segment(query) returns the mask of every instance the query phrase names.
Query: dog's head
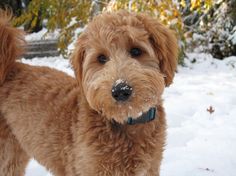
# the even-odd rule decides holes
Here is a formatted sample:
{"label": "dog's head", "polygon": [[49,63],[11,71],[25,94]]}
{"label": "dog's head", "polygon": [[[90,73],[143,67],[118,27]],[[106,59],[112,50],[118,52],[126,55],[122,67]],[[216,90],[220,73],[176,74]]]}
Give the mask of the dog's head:
{"label": "dog's head", "polygon": [[72,64],[78,81],[90,107],[109,119],[113,119],[117,122],[122,123],[126,121],[128,117],[138,117],[143,113],[148,111],[151,107],[155,107],[161,103],[161,96],[165,86],[169,86],[172,82],[174,76],[177,63],[177,41],[175,35],[166,27],[156,20],[143,14],[130,13],[125,11],[120,11],[115,13],[105,13],[95,17],[91,23],[89,23],[85,30],[79,37],[74,54],[72,58]]}

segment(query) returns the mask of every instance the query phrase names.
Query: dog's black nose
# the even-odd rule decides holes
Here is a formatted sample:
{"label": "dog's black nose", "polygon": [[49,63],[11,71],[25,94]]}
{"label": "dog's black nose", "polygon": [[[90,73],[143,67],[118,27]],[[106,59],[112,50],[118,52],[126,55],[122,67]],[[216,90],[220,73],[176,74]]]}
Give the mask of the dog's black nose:
{"label": "dog's black nose", "polygon": [[127,99],[131,96],[132,92],[132,87],[127,84],[128,83],[122,82],[118,84],[114,86],[113,86],[112,90],[112,94],[113,98],[117,101],[124,101],[129,100]]}

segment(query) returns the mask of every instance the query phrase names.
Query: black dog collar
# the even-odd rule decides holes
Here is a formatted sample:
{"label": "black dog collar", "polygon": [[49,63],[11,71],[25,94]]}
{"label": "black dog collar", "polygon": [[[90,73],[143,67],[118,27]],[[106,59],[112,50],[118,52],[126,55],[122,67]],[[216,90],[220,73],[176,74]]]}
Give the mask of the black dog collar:
{"label": "black dog collar", "polygon": [[137,124],[146,123],[151,121],[155,119],[156,115],[156,108],[150,108],[149,111],[148,111],[144,113],[139,117],[135,119],[131,117],[128,118],[127,123],[129,125],[133,125]]}

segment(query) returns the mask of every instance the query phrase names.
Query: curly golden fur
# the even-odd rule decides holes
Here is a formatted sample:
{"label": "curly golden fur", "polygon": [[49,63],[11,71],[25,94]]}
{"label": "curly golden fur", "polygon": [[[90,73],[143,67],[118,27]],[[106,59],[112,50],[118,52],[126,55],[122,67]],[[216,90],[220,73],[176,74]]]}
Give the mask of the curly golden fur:
{"label": "curly golden fur", "polygon": [[[165,139],[165,116],[161,98],[164,88],[172,83],[177,63],[177,42],[173,33],[156,20],[143,14],[131,13],[124,11],[109,13],[104,13],[96,17],[88,25],[79,38],[71,61],[76,75],[76,79],[69,76],[62,72],[46,67],[29,66],[15,61],[22,53],[21,47],[24,42],[22,32],[8,25],[9,17],[2,12],[0,19],[0,131],[0,176],[23,176],[25,168],[29,158],[33,157],[48,169],[56,176],[159,176],[160,167]],[[111,89],[117,80],[124,80],[132,86],[133,92],[130,98],[124,102],[118,102],[111,96]],[[131,116],[135,118],[139,116],[141,112],[146,112],[151,107],[156,107],[157,113],[155,120],[142,124],[130,125],[126,124],[127,118]],[[133,47],[142,49],[142,55],[134,59],[129,52]],[[102,54],[109,60],[103,64],[98,62],[97,57]]]}

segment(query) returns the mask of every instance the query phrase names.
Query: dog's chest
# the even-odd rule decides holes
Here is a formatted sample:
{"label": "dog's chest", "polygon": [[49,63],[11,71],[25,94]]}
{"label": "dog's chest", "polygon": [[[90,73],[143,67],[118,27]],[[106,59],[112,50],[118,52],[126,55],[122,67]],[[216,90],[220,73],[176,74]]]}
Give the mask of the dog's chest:
{"label": "dog's chest", "polygon": [[124,137],[123,138],[122,135],[118,138],[113,140],[106,141],[106,142],[101,144],[99,148],[96,148],[97,152],[98,153],[96,157],[99,162],[97,163],[99,168],[101,169],[98,170],[104,170],[112,172],[112,173],[106,175],[114,175],[115,172],[117,176],[123,175],[124,176],[146,176],[147,174],[147,168],[150,168],[150,159],[153,157],[150,151],[153,151],[153,148],[145,140],[139,143],[136,143],[133,141]]}
{"label": "dog's chest", "polygon": [[[161,134],[165,133],[160,133],[160,129],[156,129],[149,133],[144,133],[143,130],[137,130],[137,136],[133,135],[133,136],[119,128],[115,130],[104,125],[100,124],[95,124],[97,125],[90,126],[83,131],[80,136],[81,137],[77,144],[78,149],[76,154],[78,159],[81,161],[76,165],[77,169],[76,170],[84,176],[92,176],[90,175],[105,176],[149,176],[149,170],[153,167],[153,163],[156,159],[160,160],[158,157],[162,151],[161,147],[164,139]],[[158,165],[158,161],[156,164]]]}

